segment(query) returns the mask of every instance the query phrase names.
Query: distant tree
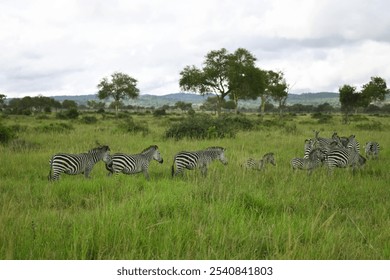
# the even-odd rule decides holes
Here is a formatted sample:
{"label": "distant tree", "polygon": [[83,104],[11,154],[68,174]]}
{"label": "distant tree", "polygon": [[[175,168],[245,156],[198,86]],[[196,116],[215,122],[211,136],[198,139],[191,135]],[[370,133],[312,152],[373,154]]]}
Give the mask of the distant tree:
{"label": "distant tree", "polygon": [[192,103],[188,103],[181,101],[179,101],[175,103],[175,107],[182,110],[183,111],[187,111],[192,108]]}
{"label": "distant tree", "polygon": [[344,123],[348,123],[349,121],[349,116],[353,110],[357,108],[359,104],[359,92],[356,91],[356,87],[349,85],[346,84],[339,88],[339,94],[340,94],[339,98],[341,105],[341,109],[344,114]]}
{"label": "distant tree", "polygon": [[239,94],[245,80],[247,68],[254,67],[254,63],[256,59],[249,51],[241,48],[237,49],[234,53],[229,53],[224,47],[222,49],[210,52],[206,55],[202,70],[194,66],[186,66],[180,73],[181,77],[179,83],[182,90],[196,92],[203,95],[214,93],[216,97],[217,114],[220,115],[223,99],[230,94]]}
{"label": "distant tree", "polygon": [[87,103],[88,108],[95,109],[104,109],[105,105],[105,103],[103,102],[98,102],[95,100],[88,100]]}
{"label": "distant tree", "polygon": [[121,103],[121,101],[129,98],[136,99],[139,95],[139,90],[137,87],[137,80],[133,78],[126,74],[120,72],[116,72],[111,75],[111,79],[106,78],[108,77],[103,78],[97,86],[99,90],[98,93],[98,98],[103,99],[114,98],[114,104],[117,117],[118,115],[118,108]]}
{"label": "distant tree", "polygon": [[206,100],[200,107],[201,110],[210,111],[215,111],[213,112],[217,113],[218,99],[216,96],[211,96],[213,97],[208,97]]}
{"label": "distant tree", "polygon": [[69,100],[65,99],[67,100],[63,100],[62,104],[62,108],[67,109],[74,109],[78,107],[77,103],[73,100]]}
{"label": "distant tree", "polygon": [[285,105],[288,95],[288,85],[285,80],[283,72],[279,71],[280,72],[268,71],[267,70],[266,89],[267,95],[271,96],[271,97],[274,101],[278,103],[279,112],[280,116],[282,114],[282,110]]}
{"label": "distant tree", "polygon": [[334,108],[328,103],[326,101],[325,103],[318,105],[316,109],[317,112],[325,113],[329,113],[333,111]]}
{"label": "distant tree", "polygon": [[4,107],[5,103],[6,95],[2,94],[0,94],[0,109],[2,109]]}
{"label": "distant tree", "polygon": [[371,79],[369,83],[363,85],[362,88],[361,95],[359,101],[359,105],[363,107],[367,107],[371,102],[380,102],[385,100],[385,96],[390,93],[390,89],[387,88],[386,82],[383,78],[379,77],[371,77]]}

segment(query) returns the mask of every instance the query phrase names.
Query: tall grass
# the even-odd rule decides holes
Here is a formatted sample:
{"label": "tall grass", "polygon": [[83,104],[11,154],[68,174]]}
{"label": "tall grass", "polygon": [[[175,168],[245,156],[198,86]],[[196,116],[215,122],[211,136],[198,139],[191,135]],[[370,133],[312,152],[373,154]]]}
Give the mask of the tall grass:
{"label": "tall grass", "polygon": [[[340,116],[334,116],[329,122],[319,123],[307,116],[292,117],[283,127],[275,126],[237,133],[236,138],[197,140],[184,139],[179,141],[164,138],[164,133],[169,124],[169,116],[154,118],[150,116],[136,116],[133,121],[146,122],[149,129],[148,134],[126,132],[118,128],[117,120],[100,118],[94,125],[71,123],[73,128],[64,132],[43,132],[37,129],[59,121],[52,119],[35,120],[31,117],[3,119],[5,125],[19,124],[26,127],[18,133],[18,138],[38,145],[21,149],[12,149],[12,143],[0,147],[0,259],[390,259],[390,220],[387,213],[390,206],[389,191],[390,135],[388,118],[369,117],[373,123],[380,122],[383,129],[376,131],[355,128],[357,123],[342,125]],[[94,146],[96,141],[110,145],[112,152],[137,153],[152,144],[158,144],[165,163],[151,162],[149,182],[141,174],[129,176],[123,175],[108,177],[103,162],[96,164],[89,180],[80,175],[72,176],[63,175],[58,182],[48,182],[49,158],[56,152],[83,152]],[[313,137],[313,129],[321,130],[321,136],[328,137],[336,130],[340,135],[355,134],[362,146],[367,140],[377,140],[382,148],[379,160],[370,160],[364,168],[356,172],[349,170],[336,170],[330,176],[325,169],[317,170],[310,176],[304,172],[293,172],[288,164],[292,157],[303,156],[304,139]],[[191,171],[172,179],[170,173],[174,154],[182,150],[194,150],[217,145],[227,148],[228,166],[216,162],[211,165],[206,179],[198,171]],[[243,169],[240,165],[247,157],[260,157],[267,152],[275,152],[277,167],[269,166],[261,172]],[[273,122],[272,116],[267,116],[269,123]]]}

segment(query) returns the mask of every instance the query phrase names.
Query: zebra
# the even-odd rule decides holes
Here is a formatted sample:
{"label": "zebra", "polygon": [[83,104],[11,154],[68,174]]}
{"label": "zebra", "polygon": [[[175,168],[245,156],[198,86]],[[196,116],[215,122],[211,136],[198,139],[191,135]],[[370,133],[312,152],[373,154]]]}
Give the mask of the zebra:
{"label": "zebra", "polygon": [[[191,170],[197,167],[200,169],[203,176],[207,176],[207,170],[208,166],[212,161],[217,159],[221,161],[225,165],[229,162],[225,157],[224,153],[227,149],[220,147],[210,147],[204,150],[195,151],[189,152],[191,151],[182,151],[175,155],[173,165],[172,163],[171,173],[172,177],[173,177],[183,172],[184,169],[188,169]],[[176,166],[176,171],[174,170]]]}
{"label": "zebra", "polygon": [[267,164],[272,164],[274,167],[276,164],[274,157],[274,153],[266,153],[262,158],[261,160],[256,160],[252,158],[250,158],[246,161],[245,166],[245,167],[249,169],[262,170],[266,167]]}
{"label": "zebra", "polygon": [[369,158],[371,155],[371,159],[378,159],[378,158],[380,147],[379,143],[372,141],[368,142],[366,142],[365,149],[365,153],[367,158]]}
{"label": "zebra", "polygon": [[48,180],[54,181],[59,179],[61,173],[64,173],[70,175],[84,174],[85,178],[89,178],[89,175],[93,168],[96,163],[101,160],[105,162],[109,161],[109,154],[110,150],[109,146],[103,145],[90,150],[87,153],[75,154],[60,153],[53,155],[49,162],[50,164],[50,169],[48,177]]}
{"label": "zebra", "polygon": [[322,153],[327,154],[331,149],[331,147],[332,143],[336,143],[339,146],[343,145],[342,144],[339,137],[336,132],[334,132],[331,138],[326,138],[318,137],[319,131],[314,131],[315,133],[315,138],[317,142],[317,146],[321,149]]}
{"label": "zebra", "polygon": [[295,170],[299,169],[303,170],[307,170],[310,174],[312,170],[317,168],[321,166],[322,165],[325,158],[325,156],[323,152],[322,152],[320,148],[316,148],[312,150],[311,150],[307,158],[293,158],[290,162],[292,169]]}
{"label": "zebra", "polygon": [[308,158],[311,151],[316,147],[317,143],[318,143],[316,139],[307,139],[305,140],[304,149],[304,158],[306,159]]}
{"label": "zebra", "polygon": [[151,145],[140,153],[131,155],[126,154],[122,153],[116,153],[111,156],[109,162],[106,163],[106,169],[109,171],[108,176],[110,176],[115,173],[116,174],[122,173],[127,174],[134,174],[142,172],[147,180],[151,179],[150,178],[148,170],[151,160],[155,160],[161,164],[163,163],[163,159],[158,149],[158,145]]}
{"label": "zebra", "polygon": [[329,171],[336,167],[341,168],[351,167],[354,169],[365,164],[366,158],[360,155],[357,147],[358,143],[355,139],[355,135],[350,135],[348,142],[348,146],[347,148],[343,146],[342,147],[333,145],[331,150],[328,153],[325,158],[325,163]]}

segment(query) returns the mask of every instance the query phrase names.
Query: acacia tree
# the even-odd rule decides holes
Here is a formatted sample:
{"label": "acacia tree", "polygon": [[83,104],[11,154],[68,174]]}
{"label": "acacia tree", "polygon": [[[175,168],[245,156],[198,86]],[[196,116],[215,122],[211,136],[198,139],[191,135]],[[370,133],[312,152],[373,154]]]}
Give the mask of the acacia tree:
{"label": "acacia tree", "polygon": [[231,54],[224,48],[219,50],[210,52],[206,55],[203,68],[200,69],[193,65],[191,66],[186,66],[180,73],[181,77],[179,83],[182,90],[196,92],[202,95],[206,95],[211,93],[215,94],[217,101],[217,114],[220,115],[223,99],[230,94],[238,94],[240,87],[242,87],[246,76],[245,74],[248,73],[249,69],[254,68],[254,63],[256,59],[250,52],[245,49],[240,48]]}
{"label": "acacia tree", "polygon": [[118,109],[121,101],[129,98],[136,99],[139,95],[139,90],[136,86],[137,84],[137,80],[133,78],[126,74],[120,72],[116,72],[111,75],[111,80],[106,77],[101,80],[97,87],[99,88],[98,95],[98,99],[104,99],[113,98],[114,100],[114,104],[117,117],[118,115]]}

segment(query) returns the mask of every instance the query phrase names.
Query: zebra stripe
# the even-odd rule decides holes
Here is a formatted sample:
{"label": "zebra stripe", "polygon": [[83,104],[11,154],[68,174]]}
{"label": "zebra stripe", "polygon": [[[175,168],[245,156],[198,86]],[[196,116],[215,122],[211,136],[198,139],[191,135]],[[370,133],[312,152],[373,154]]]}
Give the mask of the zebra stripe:
{"label": "zebra stripe", "polygon": [[326,138],[318,137],[319,131],[314,131],[315,133],[315,138],[317,142],[317,146],[321,149],[322,153],[326,154],[335,146],[333,145],[339,146],[341,147],[342,145],[340,141],[340,139],[336,132],[333,133],[332,138]]}
{"label": "zebra stripe", "polygon": [[62,172],[69,175],[75,175],[83,173],[86,178],[89,178],[89,175],[93,168],[96,163],[101,160],[105,161],[109,161],[109,154],[110,148],[107,146],[100,146],[87,152],[88,153],[74,154],[60,153],[53,155],[50,161],[50,169],[48,177],[49,180],[58,180]]}
{"label": "zebra stripe", "polygon": [[324,154],[323,153],[320,148],[314,148],[310,153],[307,158],[293,158],[290,162],[291,166],[293,170],[299,169],[303,170],[307,170],[311,173],[311,170],[315,169],[321,166],[325,158]]}
{"label": "zebra stripe", "polygon": [[163,163],[163,159],[158,149],[158,145],[153,145],[140,152],[142,153],[130,155],[122,153],[117,153],[112,155],[108,163],[106,163],[106,169],[110,171],[108,175],[123,173],[124,174],[134,174],[138,173],[143,172],[146,179],[149,180],[150,178],[148,170],[150,163],[153,159],[159,162],[159,163]]}
{"label": "zebra stripe", "polygon": [[371,155],[371,159],[378,159],[380,148],[380,147],[379,143],[372,141],[371,142],[367,142],[365,148],[365,153],[367,158],[369,158]]}
{"label": "zebra stripe", "polygon": [[318,143],[316,139],[307,139],[305,140],[304,149],[304,157],[306,160],[309,156],[310,152],[314,149],[317,144]]}
{"label": "zebra stripe", "polygon": [[[184,169],[193,170],[191,169],[199,168],[203,176],[207,176],[207,169],[209,164],[213,161],[219,159],[225,166],[228,162],[224,155],[225,149],[221,147],[210,147],[206,149],[198,151],[191,151],[193,152],[185,151],[181,152],[175,155],[173,164],[171,170],[172,177],[173,177],[183,172]],[[176,171],[174,170],[176,166]]]}
{"label": "zebra stripe", "polygon": [[350,166],[354,168],[364,165],[366,161],[366,159],[360,155],[356,148],[356,144],[355,142],[354,146],[348,148],[342,147],[336,147],[331,150],[326,156],[325,161],[325,163],[330,171],[334,168],[336,167],[341,168],[349,167]]}
{"label": "zebra stripe", "polygon": [[260,160],[256,160],[252,158],[250,158],[245,162],[245,166],[248,170],[249,169],[261,170],[265,168],[267,164],[272,164],[274,167],[276,164],[273,153],[266,153]]}

